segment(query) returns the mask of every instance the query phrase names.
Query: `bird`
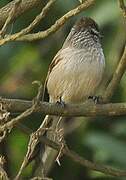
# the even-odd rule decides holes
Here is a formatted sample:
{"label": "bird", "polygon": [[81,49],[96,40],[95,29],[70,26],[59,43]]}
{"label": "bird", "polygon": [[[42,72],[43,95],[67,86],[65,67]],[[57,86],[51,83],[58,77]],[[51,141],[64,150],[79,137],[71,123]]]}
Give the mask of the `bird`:
{"label": "bird", "polygon": [[[61,49],[57,53],[50,64],[46,80],[46,86],[48,91],[49,97],[49,102],[54,103],[60,102],[61,104],[65,104],[69,103],[76,104],[85,102],[89,97],[93,97],[95,95],[96,91],[100,85],[103,78],[105,67],[105,58],[102,47],[101,42],[101,35],[98,24],[90,17],[81,17],[75,24],[72,28],[65,41]],[[57,151],[47,146],[43,155],[42,154],[43,168],[45,164],[46,173],[53,162],[54,162],[57,155]],[[48,132],[48,137],[52,140],[56,141],[55,132],[59,120],[60,118],[61,121],[62,117],[51,116],[50,121],[49,118],[50,116],[47,115],[44,120],[45,124],[49,124],[46,122],[51,122],[50,127],[54,130]],[[41,126],[43,127],[44,122]]]}

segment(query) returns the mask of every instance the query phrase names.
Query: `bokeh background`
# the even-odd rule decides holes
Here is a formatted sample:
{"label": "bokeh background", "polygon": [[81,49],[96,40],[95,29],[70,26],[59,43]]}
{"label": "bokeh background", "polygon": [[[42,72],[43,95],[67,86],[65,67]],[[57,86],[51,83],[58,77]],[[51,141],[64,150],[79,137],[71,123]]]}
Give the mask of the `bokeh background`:
{"label": "bokeh background", "polygon": [[[70,19],[62,28],[52,35],[45,39],[33,42],[12,42],[0,47],[0,96],[10,98],[17,98],[30,100],[37,94],[37,86],[32,84],[33,81],[38,80],[44,82],[49,64],[56,53],[61,47],[71,27],[78,18],[84,16],[89,16],[95,19],[99,25],[103,36],[102,43],[106,59],[106,71],[104,80],[100,91],[101,95],[103,94],[106,86],[111,78],[112,74],[115,69],[123,51],[126,40],[126,27],[118,2],[114,0],[97,0],[94,6],[91,7],[77,16]],[[78,120],[69,121],[69,125],[67,129],[67,134],[66,139],[68,146],[86,158],[100,163],[123,169],[126,169],[126,116],[122,117],[114,117],[108,118],[104,117],[96,118],[90,121],[80,117]],[[29,141],[29,135],[18,127],[10,133],[6,139],[0,146],[0,154],[3,154],[7,159],[6,168],[9,176],[14,177],[20,166],[27,149],[28,139]],[[124,179],[122,178],[113,178],[105,175],[85,168],[65,157],[61,158],[61,164],[60,168],[56,163],[52,169],[49,176],[57,180],[63,180],[68,179],[77,180],[118,179]],[[37,32],[45,29],[55,22],[56,20],[69,10],[76,6],[80,2],[77,0],[59,0],[53,7],[46,18],[35,28],[33,32]],[[8,29],[8,33],[13,33],[18,31],[27,26],[41,10],[39,7],[35,9],[31,10],[23,15]],[[126,101],[126,75],[124,75],[122,80],[117,89],[111,102],[122,102]],[[44,116],[41,114],[33,114],[32,116],[25,119],[22,123],[24,126],[29,128],[34,132],[39,126]],[[29,179],[32,171],[32,167],[34,163],[27,167],[23,174],[23,179]],[[0,8],[10,2],[9,0],[0,0]]]}

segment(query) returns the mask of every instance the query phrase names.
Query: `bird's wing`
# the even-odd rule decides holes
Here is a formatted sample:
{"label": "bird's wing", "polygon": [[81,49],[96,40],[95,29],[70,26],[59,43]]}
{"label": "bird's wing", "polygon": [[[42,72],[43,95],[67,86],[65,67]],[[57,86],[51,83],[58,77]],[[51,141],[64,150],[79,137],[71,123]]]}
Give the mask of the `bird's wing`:
{"label": "bird's wing", "polygon": [[50,65],[49,66],[49,67],[46,78],[44,84],[43,91],[42,100],[43,102],[44,98],[46,87],[48,80],[50,74],[52,70],[62,59],[60,55],[60,51],[58,51],[58,52],[53,59]]}

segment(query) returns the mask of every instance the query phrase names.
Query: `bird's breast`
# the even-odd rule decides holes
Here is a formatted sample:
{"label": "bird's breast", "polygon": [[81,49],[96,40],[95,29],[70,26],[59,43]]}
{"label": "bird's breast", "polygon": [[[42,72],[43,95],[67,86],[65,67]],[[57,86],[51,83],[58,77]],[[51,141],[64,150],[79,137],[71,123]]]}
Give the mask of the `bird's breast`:
{"label": "bird's breast", "polygon": [[50,95],[56,102],[61,96],[62,100],[68,103],[72,102],[73,103],[84,102],[85,98],[93,94],[96,89],[101,81],[104,70],[104,56],[102,52],[102,50],[98,55],[98,52],[94,50],[94,52],[89,52],[85,50],[84,50],[66,49],[68,50],[63,50],[60,55],[61,59],[58,63],[53,69],[49,76],[49,78],[47,84],[47,88]]}

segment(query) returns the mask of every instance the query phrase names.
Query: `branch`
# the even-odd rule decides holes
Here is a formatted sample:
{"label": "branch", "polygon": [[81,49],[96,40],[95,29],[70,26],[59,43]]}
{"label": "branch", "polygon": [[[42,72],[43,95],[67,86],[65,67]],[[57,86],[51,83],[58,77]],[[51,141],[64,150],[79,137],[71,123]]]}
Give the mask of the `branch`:
{"label": "branch", "polygon": [[112,79],[109,84],[106,90],[103,98],[106,103],[109,99],[110,100],[119,84],[122,77],[126,70],[126,45],[122,56],[116,69],[113,75]]}
{"label": "branch", "polygon": [[0,126],[0,142],[5,138],[6,132],[10,131],[8,132],[10,132],[15,125],[19,123],[17,122],[19,122],[23,119],[30,115],[31,115],[34,110],[35,106],[33,104],[30,108],[25,111],[15,118],[11,119],[12,120],[8,122],[3,125]]}
{"label": "branch", "polygon": [[126,7],[124,1],[125,0],[119,0],[119,4],[122,11],[123,12],[123,16],[126,17]]}
{"label": "branch", "polygon": [[[120,177],[126,176],[126,171],[118,170],[119,169],[114,169],[110,167],[106,166],[96,163],[90,161],[82,157],[75,152],[69,149],[66,145],[67,144],[64,144],[64,148],[63,148],[61,153],[65,155],[71,159],[75,162],[76,162],[84,167],[86,167],[92,170],[93,170],[109,175]],[[40,142],[41,142],[49,146],[50,147],[51,147],[59,152],[61,151],[61,144],[55,143],[57,142],[52,141],[47,138],[43,136],[41,136],[41,131],[40,134],[39,134],[35,136],[34,132],[31,136],[32,142],[35,142],[37,138]],[[31,130],[27,130],[27,132],[31,133]],[[20,174],[17,175],[17,176],[18,177]]]}
{"label": "branch", "polygon": [[63,26],[70,18],[76,15],[90,7],[90,6],[94,4],[95,0],[86,0],[85,2],[73,9],[67,13],[55,22],[55,24],[54,24],[48,29],[44,31],[36,33],[26,35],[16,40],[19,41],[30,41],[42,39],[46,37],[52,33],[56,32],[59,28]]}
{"label": "branch", "polygon": [[[45,102],[41,102],[34,110],[34,112],[46,114],[51,115],[65,116],[69,117],[76,116],[74,117],[81,116],[91,117],[100,116],[115,116],[126,115],[126,103],[118,103],[100,104],[96,104],[89,102],[88,102],[81,104],[66,104],[65,107],[59,105],[54,103]],[[21,100],[17,99],[6,99],[2,98],[4,99],[0,99],[0,104],[2,104],[3,108],[10,112],[21,112],[25,111],[30,108],[31,108],[32,104],[32,101]]]}
{"label": "branch", "polygon": [[91,6],[94,2],[96,0],[86,0],[84,3],[78,6],[74,9],[70,11],[63,16],[54,23],[56,24],[54,24],[49,28],[47,30],[36,33],[29,34],[27,35],[23,35],[23,36],[18,38],[18,33],[12,34],[14,35],[9,35],[3,39],[0,40],[0,45],[2,45],[10,41],[32,41],[36,40],[43,39],[48,36],[52,33],[56,32],[60,27],[64,25],[67,21],[69,19],[73,16],[77,15],[77,14]]}
{"label": "branch", "polygon": [[[117,176],[117,177],[126,176],[126,171],[117,170],[103,165],[91,162],[92,161],[87,160],[80,156],[75,152],[69,149],[67,149],[69,148],[65,146],[63,150],[62,149],[62,153],[69,157],[70,158],[74,161],[85,167],[90,168],[90,169],[104,173],[108,175]],[[61,147],[60,145],[42,136],[40,137],[40,141],[53,148],[53,149],[57,149],[55,150],[60,151]]]}
{"label": "branch", "polygon": [[[95,163],[86,159],[83,157],[79,155],[75,152],[69,149],[65,143],[62,150],[61,155],[65,155],[71,159],[75,162],[76,162],[84,167],[86,167],[92,170],[94,170],[105,174],[114,176],[119,177],[121,177],[126,176],[126,171],[124,170],[120,170],[112,168],[111,167],[96,163],[95,161]],[[48,146],[58,151],[59,153],[61,150],[61,144],[59,144],[51,140],[46,137],[41,135],[42,131],[40,129],[40,132],[36,132],[39,134],[33,133],[32,134],[32,130],[27,127],[25,127],[23,125],[23,131],[26,128],[25,133],[27,134],[31,134],[30,139],[34,144],[36,141],[36,140],[43,143]],[[20,177],[22,169],[27,166],[27,162],[26,162],[22,164],[22,166],[15,179]]]}
{"label": "branch", "polygon": [[[33,8],[39,6],[37,5],[41,6],[43,5],[43,4],[41,0],[29,0],[25,1],[27,0],[22,0],[22,1],[18,8],[13,17],[13,21],[24,13]],[[12,9],[12,8],[15,4],[17,0],[13,0],[13,1],[9,3],[5,6],[0,9],[0,29],[1,29],[7,19],[9,14]]]}
{"label": "branch", "polygon": [[[107,88],[106,89],[103,99],[104,102],[108,102],[110,100],[118,86],[120,82],[122,77],[126,70],[126,44],[124,50],[124,51],[120,60],[115,71],[111,80]],[[126,14],[126,8],[123,0],[119,0],[120,7],[122,10],[124,12],[124,9]],[[124,19],[125,21],[126,23],[126,19]],[[124,14],[123,12],[123,16]],[[126,17],[125,15],[124,17]]]}
{"label": "branch", "polygon": [[[103,104],[99,104],[95,105],[94,103],[86,103],[79,105],[66,104],[65,107],[63,107],[57,104],[54,104],[45,102],[41,102],[41,103],[37,101],[33,104],[33,102],[29,101],[18,100],[14,99],[2,99],[1,98],[0,103],[2,106],[2,108],[7,110],[8,111],[17,112],[22,111],[24,112],[20,115],[12,119],[8,122],[0,126],[0,133],[3,134],[9,130],[10,131],[15,126],[23,119],[30,115],[34,112],[40,112],[44,114],[53,115],[63,116],[67,117],[74,116],[84,116],[88,117],[105,116],[115,116],[126,115],[126,103],[117,103]],[[3,140],[4,137],[0,139]]]}
{"label": "branch", "polygon": [[4,27],[3,25],[1,32],[0,30],[0,34],[3,38],[6,32],[7,28],[7,27],[11,22],[13,19],[16,12],[17,11],[20,4],[22,0],[17,0],[9,13],[8,17],[5,22]]}
{"label": "branch", "polygon": [[5,161],[4,157],[0,156],[0,179],[7,180],[9,180],[8,176],[6,172],[3,167],[5,162]]}
{"label": "branch", "polygon": [[[39,24],[39,23],[45,16],[49,10],[51,6],[56,0],[49,0],[49,1],[46,5],[42,10],[40,14],[37,16],[36,17],[31,24],[27,27],[23,29],[19,32],[14,34],[15,35],[9,36],[14,38],[12,39],[14,40],[20,37],[21,37],[21,36],[26,34],[33,30],[34,27],[38,24]],[[8,41],[9,41],[9,38],[4,38],[0,40],[0,43],[3,44]],[[4,28],[4,26],[1,31],[2,32]]]}

